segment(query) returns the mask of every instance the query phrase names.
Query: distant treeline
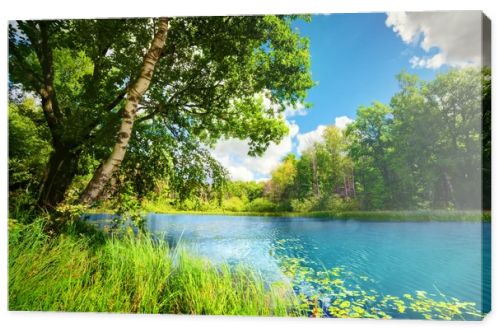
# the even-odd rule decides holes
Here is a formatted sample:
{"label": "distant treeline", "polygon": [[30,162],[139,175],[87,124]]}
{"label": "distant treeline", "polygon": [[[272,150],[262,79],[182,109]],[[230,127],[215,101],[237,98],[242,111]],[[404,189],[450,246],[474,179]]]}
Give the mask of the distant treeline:
{"label": "distant treeline", "polygon": [[[157,158],[145,161],[142,153],[151,142],[161,142],[161,128],[154,125],[138,125],[137,135],[131,139],[130,149],[119,173],[115,174],[97,206],[113,208],[119,206],[129,209],[142,208],[159,211],[178,210],[279,211],[319,211],[447,209],[489,209],[491,186],[491,74],[490,69],[451,69],[428,82],[405,72],[398,76],[400,89],[387,105],[379,102],[359,107],[355,120],[344,131],[331,125],[324,131],[322,141],[313,144],[299,156],[292,154],[286,156],[267,182],[229,181],[227,172],[203,150],[201,155],[183,154],[185,143],[177,147],[178,158],[173,160],[161,145],[153,146]],[[9,184],[13,206],[33,201],[50,154],[50,136],[41,111],[32,98],[20,100],[12,99],[9,105]],[[78,202],[78,195],[91,177],[97,162],[89,155],[79,160],[79,171],[66,195],[66,202]]]}
{"label": "distant treeline", "polygon": [[441,73],[431,82],[424,82],[414,75],[403,73],[398,76],[400,91],[394,95],[388,105],[376,102],[369,106],[363,106],[358,109],[355,121],[343,132],[332,125],[324,131],[323,141],[313,145],[298,158],[293,155],[287,156],[272,175],[264,190],[265,196],[286,210],[303,211],[357,209],[379,210],[384,209],[473,209],[490,209],[491,155],[491,77],[489,69],[480,70],[469,68]]}

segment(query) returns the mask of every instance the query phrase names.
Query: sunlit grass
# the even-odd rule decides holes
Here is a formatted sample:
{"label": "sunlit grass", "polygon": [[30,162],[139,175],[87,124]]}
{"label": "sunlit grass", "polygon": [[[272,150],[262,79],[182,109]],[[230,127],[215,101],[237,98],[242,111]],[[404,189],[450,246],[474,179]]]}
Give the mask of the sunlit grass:
{"label": "sunlit grass", "polygon": [[[403,210],[399,211],[395,210],[373,211],[323,211],[301,212],[261,212],[239,211],[233,211],[218,209],[213,209],[202,211],[196,211],[178,210],[168,205],[164,205],[157,203],[147,202],[143,208],[144,213],[177,214],[218,215],[251,216],[290,217],[301,217],[330,218],[342,220],[379,221],[456,221],[479,222],[491,222],[491,211],[466,210]],[[97,210],[94,212],[102,212],[102,210]]]}
{"label": "sunlit grass", "polygon": [[43,230],[48,220],[37,217],[31,224],[26,225],[9,220],[9,310],[144,313],[233,315],[294,316],[368,318],[416,318],[449,320],[482,319],[484,315],[472,303],[445,296],[441,292],[411,291],[401,296],[384,295],[374,290],[365,291],[359,284],[373,279],[365,276],[357,276],[345,267],[325,268],[319,271],[313,270],[311,260],[287,256],[287,250],[302,246],[296,245],[290,240],[277,240],[271,252],[279,257],[281,270],[289,279],[289,283],[279,282],[267,287],[257,272],[241,266],[215,265],[202,258],[196,257],[181,248],[170,249],[163,241],[146,234],[135,234],[130,231],[122,231],[119,235],[109,236],[94,230],[84,224],[74,226],[53,237]]}
{"label": "sunlit grass", "polygon": [[261,279],[245,268],[231,268],[227,265],[215,266],[202,259],[194,257],[181,250],[171,251],[166,244],[146,236],[126,236],[103,239],[85,235],[64,234],[51,238],[43,231],[43,220],[39,220],[28,226],[10,223],[9,244],[9,310],[18,310],[143,313],[221,314],[228,315],[270,315],[277,316],[294,315],[292,308],[294,295],[286,285],[266,287]]}

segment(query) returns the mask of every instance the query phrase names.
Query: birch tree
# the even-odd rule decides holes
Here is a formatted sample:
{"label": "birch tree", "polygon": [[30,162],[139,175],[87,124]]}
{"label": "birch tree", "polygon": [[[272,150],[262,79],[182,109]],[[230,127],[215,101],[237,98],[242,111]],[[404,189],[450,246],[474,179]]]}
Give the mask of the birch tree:
{"label": "birch tree", "polygon": [[[236,16],[232,17],[200,17],[160,19],[67,20],[27,21],[11,22],[9,30],[9,79],[11,87],[19,86],[38,95],[51,134],[52,150],[40,191],[39,205],[51,209],[64,199],[65,194],[75,175],[80,174],[82,154],[100,162],[95,168],[94,176],[81,197],[84,202],[91,203],[97,198],[114,172],[121,166],[138,124],[161,126],[173,141],[196,143],[193,149],[209,147],[221,138],[237,138],[249,141],[249,155],[263,154],[270,142],[279,142],[288,131],[281,113],[286,107],[304,103],[308,89],[312,86],[308,40],[291,28],[296,16]],[[167,155],[178,155],[175,145],[171,145]],[[147,157],[153,162],[164,157],[151,154]]]}

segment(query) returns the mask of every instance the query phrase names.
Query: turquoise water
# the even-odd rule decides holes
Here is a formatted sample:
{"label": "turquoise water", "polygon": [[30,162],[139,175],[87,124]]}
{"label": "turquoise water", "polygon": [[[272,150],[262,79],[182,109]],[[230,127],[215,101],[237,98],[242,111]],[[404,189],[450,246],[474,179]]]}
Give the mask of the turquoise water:
{"label": "turquoise water", "polygon": [[[167,239],[172,248],[178,244],[214,262],[228,262],[232,264],[242,264],[258,269],[268,284],[281,280],[287,280],[291,282],[296,292],[305,299],[313,300],[326,316],[336,299],[345,300],[368,309],[370,305],[392,317],[401,318],[421,318],[425,314],[438,319],[443,307],[434,303],[445,302],[454,303],[471,302],[479,313],[487,313],[490,309],[490,223],[446,222],[380,222],[340,221],[331,219],[197,215],[171,215],[149,214],[147,218],[147,227],[152,232]],[[452,319],[472,319],[477,318],[464,310]],[[412,304],[419,296],[428,309],[420,310],[422,304]]]}

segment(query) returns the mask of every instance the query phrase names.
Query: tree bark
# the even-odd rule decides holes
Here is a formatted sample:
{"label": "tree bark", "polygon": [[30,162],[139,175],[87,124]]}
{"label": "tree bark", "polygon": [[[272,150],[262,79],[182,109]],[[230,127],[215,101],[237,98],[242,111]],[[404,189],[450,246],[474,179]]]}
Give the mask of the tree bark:
{"label": "tree bark", "polygon": [[352,184],[353,198],[356,198],[356,188],[355,190],[356,186],[355,179],[354,169],[353,167],[351,171],[352,177]]}
{"label": "tree bark", "polygon": [[318,197],[320,196],[319,181],[317,167],[317,159],[316,154],[317,153],[313,152],[312,159],[313,179],[313,191],[315,196]]}
{"label": "tree bark", "polygon": [[60,148],[52,152],[43,181],[38,201],[40,206],[50,210],[55,208],[64,198],[65,193],[71,183],[76,172],[80,152],[73,152],[64,148]]}
{"label": "tree bark", "polygon": [[75,175],[80,153],[71,148],[72,143],[65,143],[62,135],[63,129],[61,124],[63,116],[60,110],[55,90],[54,79],[54,72],[52,47],[50,41],[50,37],[51,21],[41,21],[38,25],[38,35],[33,33],[28,37],[35,47],[35,51],[41,67],[41,84],[37,91],[41,95],[42,109],[50,131],[54,150],[51,154],[42,183],[38,199],[38,205],[45,209],[52,210],[64,199],[64,195]]}
{"label": "tree bark", "polygon": [[149,87],[154,71],[156,63],[159,59],[166,41],[168,29],[168,18],[160,18],[158,31],[156,33],[149,49],[144,57],[143,63],[139,74],[135,81],[128,90],[126,101],[122,115],[122,119],[120,128],[112,153],[96,172],[81,196],[80,201],[85,204],[90,204],[97,199],[112,176],[120,166],[125,155],[130,137],[132,133],[138,105],[141,100],[143,95]]}
{"label": "tree bark", "polygon": [[453,205],[455,209],[457,205],[457,202],[455,198],[454,188],[452,183],[451,178],[447,172],[445,170],[444,175],[444,177],[446,185],[447,191],[447,198]]}

